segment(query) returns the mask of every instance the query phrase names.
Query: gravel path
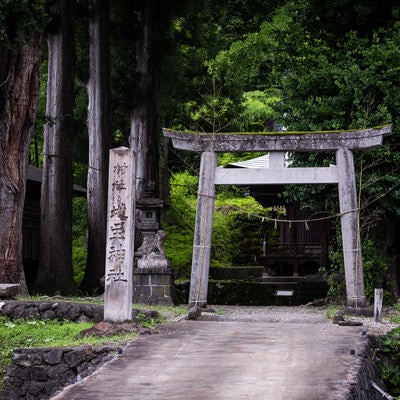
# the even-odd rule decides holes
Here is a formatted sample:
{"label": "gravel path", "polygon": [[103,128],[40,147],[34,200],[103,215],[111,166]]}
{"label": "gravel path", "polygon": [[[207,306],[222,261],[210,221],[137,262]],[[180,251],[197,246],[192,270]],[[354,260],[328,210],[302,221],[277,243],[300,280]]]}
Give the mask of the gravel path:
{"label": "gravel path", "polygon": [[[208,312],[202,312],[202,319],[231,320],[256,321],[260,321],[274,323],[295,323],[312,324],[324,322],[328,319],[329,307],[295,306],[288,307],[282,306],[240,306],[216,305],[208,307],[216,313]],[[389,322],[388,316],[392,310],[386,309],[384,312],[384,317],[382,323],[375,323],[373,317],[357,317],[353,316],[345,318],[354,321],[361,321],[368,334],[383,335],[400,325],[398,324]]]}

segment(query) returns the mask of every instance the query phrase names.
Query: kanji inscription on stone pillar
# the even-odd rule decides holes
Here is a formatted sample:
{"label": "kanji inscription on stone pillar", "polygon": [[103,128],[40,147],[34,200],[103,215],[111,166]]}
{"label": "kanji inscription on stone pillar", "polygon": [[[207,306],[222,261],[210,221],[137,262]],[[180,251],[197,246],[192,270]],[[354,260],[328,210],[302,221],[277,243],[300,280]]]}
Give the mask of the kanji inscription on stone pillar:
{"label": "kanji inscription on stone pillar", "polygon": [[123,321],[132,319],[132,281],[134,249],[134,227],[135,205],[135,160],[134,153],[131,149],[124,147],[110,150],[108,194],[107,225],[106,258],[104,309],[104,319],[111,321]]}

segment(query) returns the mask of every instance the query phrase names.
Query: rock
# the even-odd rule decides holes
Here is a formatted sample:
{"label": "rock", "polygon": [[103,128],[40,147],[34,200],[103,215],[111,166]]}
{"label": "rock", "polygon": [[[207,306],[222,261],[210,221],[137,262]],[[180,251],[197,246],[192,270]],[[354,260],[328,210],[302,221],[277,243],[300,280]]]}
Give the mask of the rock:
{"label": "rock", "polygon": [[337,311],[334,316],[333,319],[333,323],[338,325],[341,326],[360,326],[364,324],[360,321],[352,320],[346,320],[342,311]]}
{"label": "rock", "polygon": [[69,367],[75,367],[84,361],[86,357],[85,356],[85,350],[81,348],[82,349],[75,349],[65,353],[64,355],[64,359],[66,363],[67,363]]}
{"label": "rock", "polygon": [[361,326],[364,324],[360,321],[352,320],[343,320],[336,323],[340,326]]}
{"label": "rock", "polygon": [[54,311],[50,310],[47,310],[42,313],[40,318],[43,320],[52,320],[56,318],[56,315]]}
{"label": "rock", "polygon": [[188,318],[190,320],[197,320],[201,315],[201,309],[197,306],[195,306],[189,309]]}
{"label": "rock", "polygon": [[111,336],[114,334],[115,330],[113,324],[110,322],[101,321],[101,322],[96,323],[93,327],[86,329],[80,332],[79,336],[81,337],[96,336]]}
{"label": "rock", "polygon": [[46,363],[50,365],[55,365],[59,364],[62,358],[63,353],[63,349],[53,348],[52,349],[48,349],[50,350],[43,354],[43,358]]}
{"label": "rock", "polygon": [[80,332],[79,337],[96,336],[104,336],[109,337],[118,334],[123,334],[136,333],[140,335],[158,333],[158,332],[148,328],[142,326],[134,322],[114,322],[102,321],[97,323],[92,327],[87,329]]}
{"label": "rock", "polygon": [[344,317],[343,312],[339,310],[339,311],[336,312],[333,318],[333,323],[336,324],[345,320]]}

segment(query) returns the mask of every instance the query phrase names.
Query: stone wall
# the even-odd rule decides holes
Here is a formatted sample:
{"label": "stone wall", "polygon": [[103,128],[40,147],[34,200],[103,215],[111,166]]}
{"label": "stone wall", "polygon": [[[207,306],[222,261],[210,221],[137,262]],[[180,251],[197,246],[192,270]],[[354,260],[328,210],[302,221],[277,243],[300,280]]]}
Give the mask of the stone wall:
{"label": "stone wall", "polygon": [[103,306],[99,305],[83,303],[61,302],[56,301],[51,302],[41,301],[25,301],[9,300],[0,302],[0,316],[5,316],[11,319],[26,319],[49,320],[67,320],[75,322],[86,322],[90,321],[97,322],[103,320]]}
{"label": "stone wall", "polygon": [[118,349],[114,346],[106,346],[92,347],[88,346],[72,348],[23,348],[15,349],[12,356],[12,365],[7,368],[8,379],[6,381],[5,386],[0,398],[4,400],[25,399],[29,400],[48,399],[65,386],[76,382],[93,372],[101,364],[115,357]]}

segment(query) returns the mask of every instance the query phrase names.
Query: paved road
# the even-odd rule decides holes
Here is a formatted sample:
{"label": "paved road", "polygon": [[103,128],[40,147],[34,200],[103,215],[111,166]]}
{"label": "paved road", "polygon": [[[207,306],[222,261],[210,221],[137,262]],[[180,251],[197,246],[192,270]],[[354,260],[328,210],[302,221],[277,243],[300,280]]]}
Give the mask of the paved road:
{"label": "paved road", "polygon": [[54,400],[203,400],[329,400],[344,399],[360,360],[358,353],[362,345],[361,327],[339,327],[326,320],[323,314],[304,310],[297,312],[296,308],[286,309],[284,315],[273,308],[261,307],[245,309],[235,314],[230,312],[220,316],[204,316],[198,321],[182,321],[164,326],[158,335],[140,337],[129,344],[122,354],[82,381],[65,389]]}

